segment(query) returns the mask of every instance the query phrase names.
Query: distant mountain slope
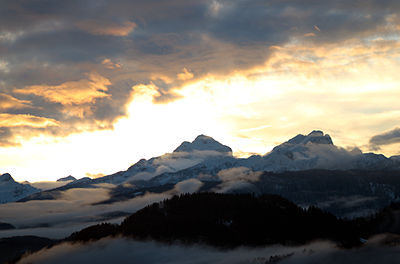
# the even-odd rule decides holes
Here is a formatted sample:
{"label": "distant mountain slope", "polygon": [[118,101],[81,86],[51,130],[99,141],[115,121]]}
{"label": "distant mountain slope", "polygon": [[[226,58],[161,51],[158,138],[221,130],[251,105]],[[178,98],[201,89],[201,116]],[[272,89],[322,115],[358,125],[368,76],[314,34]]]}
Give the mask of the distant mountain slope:
{"label": "distant mountain slope", "polygon": [[260,177],[259,181],[252,183],[259,193],[268,193],[280,195],[300,205],[305,206],[313,205],[328,211],[338,216],[345,217],[354,217],[372,214],[391,203],[400,201],[400,171],[382,170],[316,170],[296,171],[289,171],[277,173],[269,172],[264,172]]}
{"label": "distant mountain slope", "polygon": [[241,162],[242,166],[250,167],[255,170],[279,172],[286,171],[297,171],[313,169],[346,170],[351,169],[371,170],[400,169],[400,161],[394,158],[390,159],[381,154],[367,153],[362,153],[358,148],[351,151],[335,146],[330,136],[318,130],[314,130],[309,134],[305,136],[300,134],[289,140],[277,146],[269,153],[263,156],[255,155]]}
{"label": "distant mountain slope", "polygon": [[74,177],[70,175],[69,176],[57,179],[57,182],[74,181],[78,180]]}
{"label": "distant mountain slope", "polygon": [[30,195],[34,193],[40,192],[40,190],[31,186],[28,184],[22,184],[17,182],[12,178],[10,174],[6,173],[1,175],[0,176],[0,204],[3,203],[13,202]]}

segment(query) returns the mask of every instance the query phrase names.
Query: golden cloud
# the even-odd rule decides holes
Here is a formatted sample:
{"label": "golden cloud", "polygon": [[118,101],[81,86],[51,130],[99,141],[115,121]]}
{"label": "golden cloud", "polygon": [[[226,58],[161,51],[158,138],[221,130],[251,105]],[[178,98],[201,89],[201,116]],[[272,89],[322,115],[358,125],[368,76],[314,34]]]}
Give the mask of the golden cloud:
{"label": "golden cloud", "polygon": [[23,108],[30,107],[30,103],[29,101],[21,100],[6,94],[0,93],[0,110],[14,109],[18,109]]}
{"label": "golden cloud", "polygon": [[52,126],[60,126],[59,122],[55,120],[50,118],[40,117],[30,115],[22,114],[13,114],[1,113],[0,116],[0,127],[14,127],[27,126],[35,128],[42,128]]}
{"label": "golden cloud", "polygon": [[167,91],[163,91],[157,86],[152,82],[148,83],[150,84],[139,84],[132,87],[133,90],[135,94],[140,96],[144,98],[152,98],[153,103],[156,104],[164,104],[172,102],[178,99],[182,99],[183,97],[182,95],[176,92],[174,88]]}
{"label": "golden cloud", "polygon": [[304,34],[304,37],[315,37],[316,36],[315,33],[309,32],[311,33],[308,33]]}
{"label": "golden cloud", "polygon": [[[323,46],[319,46],[301,42],[282,46],[271,46],[272,55],[267,60],[264,65],[242,71],[242,73],[255,76],[265,74],[284,75],[290,73],[303,76],[309,78],[329,78],[333,76],[339,76],[343,79],[345,75],[353,75],[357,72],[361,73],[368,70],[372,71],[378,69],[382,66],[392,73],[393,67],[388,68],[386,65],[393,64],[400,51],[400,41],[377,38],[366,42],[362,42],[357,39],[347,41],[345,45],[339,46],[335,44],[327,44]],[[378,76],[376,71],[372,76]],[[362,76],[359,80],[365,79]],[[374,60],[373,64],[369,63]]]}
{"label": "golden cloud", "polygon": [[166,84],[170,84],[174,82],[174,79],[165,75],[157,73],[152,73],[150,77],[151,80],[154,81],[160,80],[164,82]]}
{"label": "golden cloud", "polygon": [[136,27],[137,26],[134,22],[127,21],[122,24],[117,24],[113,23],[109,24],[106,24],[102,21],[88,20],[77,24],[77,27],[92,34],[97,35],[105,35],[116,36],[121,37],[129,35]]}
{"label": "golden cloud", "polygon": [[78,117],[82,119],[86,116],[89,116],[93,114],[93,112],[90,105],[66,105],[62,111],[65,114],[69,116],[71,116]]}
{"label": "golden cloud", "polygon": [[101,173],[91,173],[87,172],[85,175],[88,177],[93,179],[94,178],[99,178],[105,176],[105,174]]}
{"label": "golden cloud", "polygon": [[184,81],[192,79],[194,76],[194,74],[190,72],[185,68],[183,68],[183,72],[178,74],[177,75],[178,80]]}
{"label": "golden cloud", "polygon": [[41,85],[27,86],[21,89],[15,89],[14,92],[25,94],[32,94],[43,97],[52,102],[60,103],[64,105],[79,104],[91,103],[97,98],[101,98],[111,96],[105,92],[108,90],[107,86],[111,85],[111,82],[106,78],[96,73],[88,73],[88,79],[84,79],[77,81],[72,81],[63,83],[59,85],[54,86],[46,85]]}
{"label": "golden cloud", "polygon": [[118,69],[122,67],[121,64],[113,62],[114,61],[110,61],[112,60],[107,58],[103,60],[102,63],[106,68],[111,69]]}

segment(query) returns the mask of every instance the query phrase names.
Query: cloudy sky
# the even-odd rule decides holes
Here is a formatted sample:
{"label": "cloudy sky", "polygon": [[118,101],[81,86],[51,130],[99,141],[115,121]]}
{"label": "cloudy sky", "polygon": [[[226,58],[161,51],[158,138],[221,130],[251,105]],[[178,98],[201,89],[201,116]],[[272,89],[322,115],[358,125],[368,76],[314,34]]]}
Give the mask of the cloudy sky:
{"label": "cloudy sky", "polygon": [[77,177],[101,175],[125,169],[140,158],[146,158],[170,152],[185,140],[192,140],[199,134],[206,134],[232,147],[236,155],[267,152],[274,146],[300,133],[305,134],[316,128],[329,133],[337,145],[382,153],[388,156],[400,154],[400,37],[400,2],[396,0],[319,1],[315,0],[135,0],[74,0],[62,1],[40,0],[0,0],[0,173],[10,172],[16,180],[52,180],[72,174]]}

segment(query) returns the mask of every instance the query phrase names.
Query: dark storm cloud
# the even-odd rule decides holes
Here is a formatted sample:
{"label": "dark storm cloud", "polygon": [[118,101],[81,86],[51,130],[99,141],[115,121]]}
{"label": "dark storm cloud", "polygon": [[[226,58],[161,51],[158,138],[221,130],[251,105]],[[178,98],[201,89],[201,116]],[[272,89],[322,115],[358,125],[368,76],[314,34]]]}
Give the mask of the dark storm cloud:
{"label": "dark storm cloud", "polygon": [[[185,68],[191,73],[190,82],[207,74],[228,74],[233,71],[247,69],[264,63],[274,50],[269,47],[283,45],[297,39],[312,45],[339,44],[349,39],[358,39],[392,33],[387,27],[388,23],[398,23],[399,2],[392,0],[335,1],[255,0],[173,0],[169,1],[151,0],[130,1],[126,0],[83,0],[61,1],[39,0],[2,0],[0,11],[0,94],[14,98],[15,107],[0,107],[5,114],[29,114],[45,118],[51,118],[61,122],[58,128],[52,127],[50,132],[61,135],[79,131],[80,124],[91,129],[110,128],[117,118],[126,114],[126,105],[134,96],[132,85],[153,83],[157,92],[154,96],[154,103],[165,103],[181,98],[176,92],[188,79],[178,77]],[[62,90],[74,81],[94,85],[89,81],[84,81],[87,76],[94,73],[110,81],[102,91],[106,96],[92,96],[80,103],[65,104],[62,98],[50,100],[45,95],[52,86]],[[29,86],[40,86],[45,90],[32,93],[20,93]],[[4,127],[2,135],[11,135],[18,130]],[[169,79],[158,78],[154,75],[164,76]],[[17,102],[29,107],[22,108]],[[40,129],[46,132],[47,126]]]}
{"label": "dark storm cloud", "polygon": [[372,149],[379,149],[379,146],[386,145],[394,144],[396,143],[400,143],[400,128],[394,128],[394,129],[384,133],[377,135],[373,136],[369,141]]}

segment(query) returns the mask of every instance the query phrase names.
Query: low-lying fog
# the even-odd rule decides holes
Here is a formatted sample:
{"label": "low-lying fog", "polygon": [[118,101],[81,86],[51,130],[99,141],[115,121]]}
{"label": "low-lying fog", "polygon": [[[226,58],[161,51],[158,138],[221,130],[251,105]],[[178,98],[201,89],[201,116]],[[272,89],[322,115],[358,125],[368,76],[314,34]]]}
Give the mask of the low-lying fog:
{"label": "low-lying fog", "polygon": [[198,245],[188,246],[177,244],[169,245],[152,242],[140,242],[121,238],[105,239],[92,243],[84,244],[77,244],[64,243],[49,249],[46,249],[23,258],[19,263],[91,263],[162,263],[166,264],[213,263],[223,264],[250,263],[277,263],[286,264],[297,263],[326,264],[335,263],[348,264],[361,263],[366,264],[370,263],[391,264],[397,263],[400,258],[400,246],[383,246],[382,242],[385,238],[381,236],[370,240],[364,247],[349,250],[339,249],[329,242],[315,242],[306,246],[292,247],[276,246],[253,248],[242,247],[230,250],[218,250],[210,247]]}

